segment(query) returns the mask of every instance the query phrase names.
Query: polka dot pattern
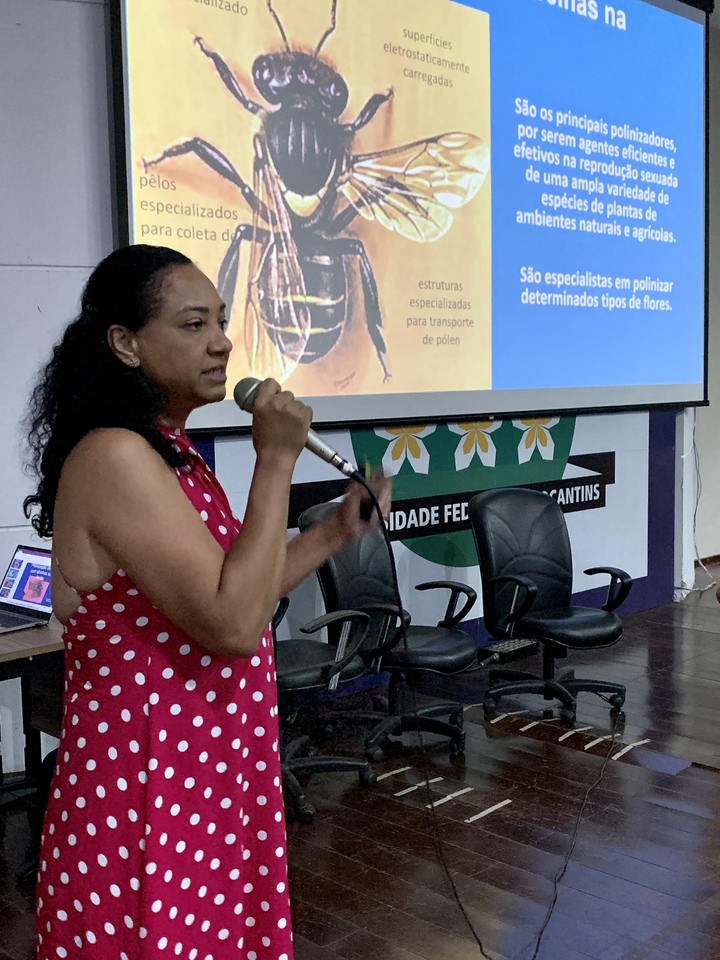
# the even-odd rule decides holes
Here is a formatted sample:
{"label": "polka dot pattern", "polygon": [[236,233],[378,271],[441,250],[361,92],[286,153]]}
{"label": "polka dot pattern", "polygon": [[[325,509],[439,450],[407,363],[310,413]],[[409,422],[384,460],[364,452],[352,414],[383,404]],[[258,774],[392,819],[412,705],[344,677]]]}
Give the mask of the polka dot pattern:
{"label": "polka dot pattern", "polygon": [[[38,960],[79,957],[96,960],[173,956],[186,960],[293,960],[287,873],[285,829],[278,748],[277,704],[271,635],[265,634],[254,658],[230,659],[209,654],[155,609],[121,570],[98,590],[86,595],[64,634],[67,651],[65,713],[58,759],[43,833],[37,899]],[[192,470],[176,471],[182,489],[225,552],[241,529],[221,488],[198,454]],[[182,433],[172,438],[181,450],[192,451],[189,440]]]}

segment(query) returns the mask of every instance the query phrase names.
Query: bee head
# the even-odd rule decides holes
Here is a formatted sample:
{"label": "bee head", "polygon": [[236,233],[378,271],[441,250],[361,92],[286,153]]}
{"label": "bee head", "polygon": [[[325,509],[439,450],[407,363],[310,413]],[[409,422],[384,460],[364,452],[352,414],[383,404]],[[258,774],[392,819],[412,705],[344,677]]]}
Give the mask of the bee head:
{"label": "bee head", "polygon": [[260,55],[255,61],[252,68],[253,82],[259,94],[270,104],[274,106],[289,102],[297,98],[319,104],[324,114],[334,119],[339,117],[347,105],[349,94],[347,84],[339,73],[313,54],[291,50],[280,53]]}

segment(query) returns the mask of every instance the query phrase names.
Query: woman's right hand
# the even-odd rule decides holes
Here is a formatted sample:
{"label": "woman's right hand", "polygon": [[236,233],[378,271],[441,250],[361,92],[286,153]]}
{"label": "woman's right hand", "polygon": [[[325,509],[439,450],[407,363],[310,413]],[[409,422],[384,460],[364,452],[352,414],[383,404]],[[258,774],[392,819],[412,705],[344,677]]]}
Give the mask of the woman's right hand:
{"label": "woman's right hand", "polygon": [[258,458],[274,457],[293,466],[305,445],[313,414],[312,409],[294,397],[291,392],[282,390],[281,386],[273,379],[265,379],[257,389],[252,409],[253,415],[252,438]]}

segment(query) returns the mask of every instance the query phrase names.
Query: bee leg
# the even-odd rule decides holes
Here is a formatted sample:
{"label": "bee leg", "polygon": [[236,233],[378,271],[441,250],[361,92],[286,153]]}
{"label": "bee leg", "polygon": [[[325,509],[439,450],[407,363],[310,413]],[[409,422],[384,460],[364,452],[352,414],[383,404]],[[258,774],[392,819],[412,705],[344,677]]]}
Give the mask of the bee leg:
{"label": "bee leg", "polygon": [[263,107],[246,96],[233,72],[221,56],[207,47],[202,37],[196,36],[194,42],[206,57],[212,61],[225,86],[244,108],[257,116],[263,112]]}
{"label": "bee leg", "polygon": [[217,290],[226,306],[227,315],[230,316],[236,288],[240,258],[240,252],[243,241],[265,243],[269,241],[269,234],[267,230],[257,228],[250,224],[241,224],[236,227],[229,246],[223,258],[218,274]]}
{"label": "bee leg", "polygon": [[230,161],[215,147],[203,139],[198,137],[182,141],[167,148],[157,157],[147,160],[142,160],[146,172],[152,167],[172,158],[188,154],[193,154],[223,178],[238,187],[249,206],[264,215],[264,208],[250,185],[246,183]]}
{"label": "bee leg", "polygon": [[392,87],[386,93],[373,95],[367,102],[353,122],[343,125],[344,131],[349,134],[355,134],[372,120],[381,106],[392,98],[394,94]]}
{"label": "bee leg", "polygon": [[382,319],[377,284],[371,264],[363,243],[357,238],[335,238],[328,242],[328,252],[335,256],[339,255],[357,258],[361,275],[366,323],[371,338],[375,347],[378,359],[382,368],[385,382],[391,379],[391,375],[386,364],[386,347],[382,331]]}

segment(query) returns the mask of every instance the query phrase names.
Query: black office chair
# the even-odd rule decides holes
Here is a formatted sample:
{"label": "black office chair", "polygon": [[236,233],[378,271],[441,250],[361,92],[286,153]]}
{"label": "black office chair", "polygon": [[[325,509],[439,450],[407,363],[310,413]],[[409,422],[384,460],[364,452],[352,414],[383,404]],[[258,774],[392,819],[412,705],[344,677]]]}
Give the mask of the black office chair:
{"label": "black office chair", "polygon": [[[373,726],[365,741],[367,757],[378,760],[382,755],[381,745],[388,737],[419,730],[449,737],[452,755],[463,751],[465,742],[463,706],[456,702],[437,703],[406,710],[402,704],[405,685],[412,686],[419,671],[452,676],[478,667],[478,650],[474,639],[457,627],[475,603],[477,593],[466,585],[449,581],[435,581],[416,585],[416,590],[449,589],[450,596],[444,618],[435,626],[411,625],[409,613],[397,609],[387,548],[382,532],[375,528],[363,537],[349,544],[319,569],[318,576],[327,612],[343,609],[361,610],[371,615],[369,635],[359,651],[368,670],[390,672],[388,699],[383,705],[388,711],[378,723],[378,713],[364,716]],[[339,506],[335,503],[325,503],[309,508],[299,518],[300,530],[306,530],[329,517]],[[460,596],[466,597],[462,609],[456,612]],[[405,643],[400,626],[402,616],[406,632]]]}
{"label": "black office chair", "polygon": [[[337,646],[316,640],[304,638],[275,642],[275,654],[282,744],[281,753],[283,788],[293,802],[295,815],[300,822],[309,823],[314,819],[315,811],[307,799],[300,781],[315,774],[337,772],[358,772],[360,786],[371,787],[378,778],[365,759],[324,755],[318,754],[316,744],[318,738],[305,735],[298,736],[288,743],[284,742],[290,726],[288,718],[302,706],[315,705],[323,699],[318,696],[362,675],[366,667],[358,652],[367,635],[370,616],[357,611],[344,610],[316,619],[302,628],[302,633],[313,634],[326,627],[339,626],[340,634]],[[288,598],[282,598],[272,622],[274,635],[288,608]]]}
{"label": "black office chair", "polygon": [[613,612],[626,598],[633,584],[628,574],[614,567],[595,567],[584,571],[590,575],[604,573],[610,577],[607,601],[601,609],[572,606],[572,559],[570,542],[563,513],[555,499],[544,493],[525,488],[508,488],[483,492],[470,500],[469,511],[481,570],[485,626],[493,637],[504,639],[512,637],[538,641],[543,647],[543,679],[527,673],[502,669],[490,671],[490,685],[484,703],[485,713],[492,713],[501,697],[523,694],[542,694],[546,700],[559,700],[563,707],[562,718],[571,723],[575,721],[577,692],[592,692],[602,696],[618,711],[624,704],[626,691],[623,685],[607,681],[575,679],[572,669],[555,674],[555,659],[567,656],[567,649],[591,649],[611,646],[619,641],[623,633],[620,619]]}

